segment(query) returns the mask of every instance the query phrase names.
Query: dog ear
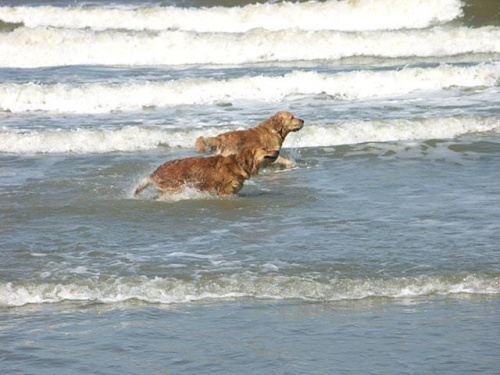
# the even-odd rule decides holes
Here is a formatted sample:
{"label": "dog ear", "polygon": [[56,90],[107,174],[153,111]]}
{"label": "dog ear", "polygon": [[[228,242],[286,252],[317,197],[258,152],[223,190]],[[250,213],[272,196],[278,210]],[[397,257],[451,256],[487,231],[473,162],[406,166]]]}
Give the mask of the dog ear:
{"label": "dog ear", "polygon": [[256,173],[258,168],[258,163],[255,162],[256,149],[252,148],[246,148],[241,151],[238,156],[239,158],[239,162],[242,167],[248,174],[252,175]]}
{"label": "dog ear", "polygon": [[280,134],[282,134],[283,130],[283,118],[280,112],[279,112],[269,119],[269,120],[273,129]]}

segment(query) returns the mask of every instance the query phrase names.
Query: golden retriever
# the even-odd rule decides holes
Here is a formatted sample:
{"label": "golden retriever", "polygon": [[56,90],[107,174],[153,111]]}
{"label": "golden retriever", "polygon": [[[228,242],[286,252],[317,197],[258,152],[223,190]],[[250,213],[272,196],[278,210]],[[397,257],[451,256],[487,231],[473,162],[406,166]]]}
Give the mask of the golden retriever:
{"label": "golden retriever", "polygon": [[[304,126],[304,121],[299,118],[295,118],[293,114],[289,112],[278,112],[275,115],[259,124],[258,126],[244,130],[240,130],[223,133],[215,137],[207,137],[209,138],[199,137],[194,144],[199,152],[204,152],[208,149],[217,155],[228,155],[236,153],[245,148],[258,146],[266,149],[275,150],[280,150],[283,143],[287,135],[291,132],[299,131]],[[292,167],[295,163],[280,156],[275,163],[285,167]]]}
{"label": "golden retriever", "polygon": [[225,196],[239,192],[242,188],[245,180],[256,174],[259,169],[275,161],[279,155],[279,150],[270,150],[259,147],[244,149],[236,154],[226,156],[220,155],[205,157],[190,157],[167,162],[159,167],[140,184],[135,191],[135,197],[149,185],[154,184],[161,193],[173,194],[182,192],[185,187],[189,187],[220,196]]}

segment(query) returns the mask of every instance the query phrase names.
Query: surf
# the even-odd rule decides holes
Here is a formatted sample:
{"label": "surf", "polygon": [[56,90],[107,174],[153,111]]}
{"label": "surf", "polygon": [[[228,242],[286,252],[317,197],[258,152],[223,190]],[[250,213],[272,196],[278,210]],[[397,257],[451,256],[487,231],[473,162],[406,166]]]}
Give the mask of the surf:
{"label": "surf", "polygon": [[5,283],[0,286],[0,306],[10,307],[31,304],[58,303],[66,301],[87,301],[111,304],[129,301],[139,301],[156,304],[175,304],[202,301],[207,302],[225,300],[255,299],[260,300],[298,300],[318,302],[326,302],[375,298],[393,299],[427,297],[435,295],[444,296],[463,295],[499,295],[498,276],[481,274],[402,277],[390,279],[355,279],[344,277],[316,277],[305,275],[281,275],[277,273],[259,274],[246,272],[227,275],[205,275],[199,279],[187,280],[170,277],[116,277],[103,282],[94,277],[77,280],[71,283]]}
{"label": "surf", "polygon": [[[0,130],[0,153],[23,154],[52,153],[74,153],[78,154],[124,152],[137,152],[165,148],[163,147],[193,149],[195,140],[198,136],[214,136],[225,131],[234,130],[230,127],[224,126],[182,129],[168,129],[157,127],[126,126],[122,128],[112,129],[60,129],[21,131]],[[290,134],[282,147],[291,148],[323,147],[373,142],[390,142],[435,139],[451,139],[469,134],[500,133],[500,117],[465,116],[419,119],[407,119],[360,121],[347,121],[328,124],[307,123],[300,132]]]}
{"label": "surf", "polygon": [[216,7],[184,8],[172,6],[74,6],[62,7],[50,6],[28,7],[20,6],[0,7],[0,19],[6,22],[22,24],[29,28],[44,27],[102,30],[110,29],[121,30],[183,30],[188,31],[238,33],[260,28],[271,30],[284,30],[288,29],[358,31],[424,28],[448,22],[463,15],[462,6],[460,0],[409,0],[405,1],[383,0],[375,0],[367,2],[350,1],[294,2],[285,1],[277,3],[253,4],[237,7]]}
{"label": "surf", "polygon": [[328,96],[334,100],[356,100],[403,95],[419,91],[436,91],[454,88],[494,87],[498,82],[500,75],[500,63],[488,63],[472,66],[454,66],[445,64],[433,67],[369,71],[371,70],[331,73],[320,73],[312,71],[296,71],[282,75],[272,76],[246,76],[230,79],[194,78],[174,79],[166,81],[148,81],[133,83],[90,83],[77,85],[73,84],[9,83],[0,84],[0,111],[13,112],[40,111],[68,113],[104,113],[114,111],[136,111],[145,108],[169,107],[183,105],[208,105],[245,100],[279,103],[306,97],[313,97],[319,95]]}
{"label": "surf", "polygon": [[500,54],[500,27],[489,26],[475,29],[464,27],[449,28],[437,26],[432,28],[419,30],[375,31],[358,33],[325,30],[311,31],[292,29],[272,31],[259,28],[243,33],[201,33],[185,31],[96,31],[61,29],[50,27],[18,28],[11,32],[0,34],[0,67],[10,67],[31,68],[53,66],[88,65],[169,66],[209,64],[220,65],[232,65],[277,62],[308,61],[334,61],[355,56],[370,56],[390,58],[421,57],[442,57],[466,54]]}

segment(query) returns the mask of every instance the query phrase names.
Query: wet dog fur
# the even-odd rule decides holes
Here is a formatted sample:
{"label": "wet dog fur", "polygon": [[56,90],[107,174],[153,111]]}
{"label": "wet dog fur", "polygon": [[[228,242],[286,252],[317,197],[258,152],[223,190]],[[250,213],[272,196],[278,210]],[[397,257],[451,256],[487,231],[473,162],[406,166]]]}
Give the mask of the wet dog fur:
{"label": "wet dog fur", "polygon": [[[304,126],[304,120],[295,117],[291,112],[279,112],[270,118],[260,123],[258,126],[244,130],[239,130],[222,133],[215,137],[199,137],[195,143],[196,149],[200,152],[204,152],[209,151],[217,155],[228,155],[236,153],[245,148],[252,147],[260,147],[271,150],[280,150],[283,143],[286,137],[289,133],[298,131]],[[275,163],[283,167],[292,167],[295,163],[280,156]]]}
{"label": "wet dog fur", "polygon": [[245,180],[258,173],[259,169],[275,161],[279,155],[279,151],[274,149],[265,149],[261,147],[245,148],[235,154],[204,157],[191,157],[169,161],[159,167],[138,186],[135,191],[135,197],[152,183],[162,194],[172,194],[181,193],[185,187],[189,187],[219,196],[227,196],[239,192],[242,188]]}

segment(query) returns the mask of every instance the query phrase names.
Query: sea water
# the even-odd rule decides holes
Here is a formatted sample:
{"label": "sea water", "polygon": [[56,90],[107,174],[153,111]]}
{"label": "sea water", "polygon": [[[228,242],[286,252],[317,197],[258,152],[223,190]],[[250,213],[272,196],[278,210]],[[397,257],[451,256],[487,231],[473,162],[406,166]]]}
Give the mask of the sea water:
{"label": "sea water", "polygon": [[[406,0],[268,2],[175,0],[165,1],[2,1],[0,5],[0,374],[474,374],[498,374],[500,366],[500,10],[498,1]],[[152,190],[134,199],[133,192],[138,183],[164,161],[195,155],[195,138],[254,126],[283,109],[305,120],[304,129],[287,137],[281,154],[297,163],[291,170],[266,169],[246,183],[239,195],[221,199],[189,189],[178,196],[158,198]]]}

